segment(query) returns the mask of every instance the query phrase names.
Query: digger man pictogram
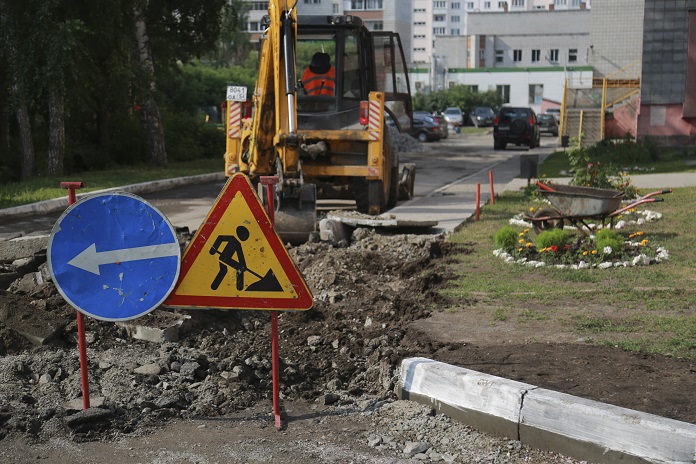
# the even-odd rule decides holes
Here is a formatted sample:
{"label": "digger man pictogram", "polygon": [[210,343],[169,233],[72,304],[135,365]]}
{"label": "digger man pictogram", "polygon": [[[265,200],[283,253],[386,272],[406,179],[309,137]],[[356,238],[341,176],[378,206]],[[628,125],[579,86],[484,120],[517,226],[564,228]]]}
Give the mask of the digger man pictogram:
{"label": "digger man pictogram", "polygon": [[[219,254],[219,270],[211,285],[211,290],[217,290],[227,274],[229,268],[236,269],[236,287],[237,291],[262,291],[279,292],[283,290],[280,284],[271,269],[267,271],[266,275],[262,275],[248,268],[241,243],[248,240],[250,236],[249,230],[244,226],[241,225],[236,228],[236,235],[221,235],[216,238],[209,252],[212,255]],[[247,272],[258,278],[259,280],[251,284],[245,290],[244,277]],[[224,248],[220,249],[224,242]]]}
{"label": "digger man pictogram", "polygon": [[[239,225],[236,230],[236,236],[232,235],[222,235],[218,236],[210,250],[210,254],[219,253],[219,271],[211,285],[211,290],[217,290],[228,271],[228,267],[236,269],[236,289],[241,292],[244,288],[244,273],[248,270],[246,266],[246,262],[242,248],[241,242],[246,241],[249,237],[249,232],[246,227]],[[224,248],[220,251],[220,246],[225,243]]]}

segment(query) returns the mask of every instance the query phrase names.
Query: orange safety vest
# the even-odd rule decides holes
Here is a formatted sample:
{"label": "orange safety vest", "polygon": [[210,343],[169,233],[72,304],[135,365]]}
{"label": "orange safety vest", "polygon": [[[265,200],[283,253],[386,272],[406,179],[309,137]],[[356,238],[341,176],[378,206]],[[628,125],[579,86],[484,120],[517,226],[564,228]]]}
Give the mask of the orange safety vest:
{"label": "orange safety vest", "polygon": [[317,74],[312,72],[309,67],[305,69],[302,78],[302,82],[305,90],[308,95],[328,95],[333,96],[335,93],[335,69],[331,66],[326,74]]}

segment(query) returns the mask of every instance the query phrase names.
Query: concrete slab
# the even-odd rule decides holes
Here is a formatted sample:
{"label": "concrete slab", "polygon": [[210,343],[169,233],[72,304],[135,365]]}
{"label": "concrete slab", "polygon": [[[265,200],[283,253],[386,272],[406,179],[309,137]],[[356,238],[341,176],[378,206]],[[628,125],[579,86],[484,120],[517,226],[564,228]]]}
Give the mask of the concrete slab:
{"label": "concrete slab", "polygon": [[180,315],[163,311],[156,310],[135,320],[116,322],[117,326],[125,328],[129,336],[136,339],[153,342],[153,343],[174,342],[179,340],[180,331],[186,329],[190,321],[191,317],[187,315]]}
{"label": "concrete slab", "polygon": [[482,431],[516,439],[532,447],[561,453],[578,459],[611,464],[638,463],[696,463],[696,425],[585,399],[489,375],[423,358],[409,358],[402,361],[397,393],[402,398],[434,406],[438,411]]}
{"label": "concrete slab", "polygon": [[380,228],[429,228],[438,225],[438,221],[428,219],[406,218],[400,218],[392,214],[387,213],[377,216],[370,216],[348,211],[339,211],[337,212],[331,212],[327,214],[327,219],[339,222],[354,227],[360,226]]}
{"label": "concrete slab", "polygon": [[533,447],[558,452],[586,460],[605,463],[693,463],[696,459],[696,425],[585,399],[566,394],[540,388],[529,391],[525,398],[521,414],[520,431],[520,440]]}
{"label": "concrete slab", "polygon": [[433,406],[436,410],[463,423],[470,425],[482,431],[518,440],[518,427],[522,402],[525,393],[534,386],[452,366],[425,358],[409,358],[402,361],[400,372],[400,384],[397,388],[397,394],[403,399],[408,399]]}

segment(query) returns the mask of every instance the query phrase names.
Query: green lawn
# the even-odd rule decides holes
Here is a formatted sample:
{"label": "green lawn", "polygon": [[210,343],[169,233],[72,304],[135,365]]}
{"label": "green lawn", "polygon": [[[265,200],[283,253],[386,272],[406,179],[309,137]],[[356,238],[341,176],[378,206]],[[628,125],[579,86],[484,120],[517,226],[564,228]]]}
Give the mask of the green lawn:
{"label": "green lawn", "polygon": [[0,185],[0,208],[6,208],[66,196],[66,190],[60,188],[60,182],[69,181],[83,182],[84,186],[79,192],[83,193],[126,185],[156,180],[218,172],[223,172],[225,163],[221,159],[206,159],[184,162],[174,162],[165,167],[156,168],[148,165],[134,166],[98,171],[85,172],[74,175],[67,175],[60,178],[37,178],[27,182],[19,182]]}
{"label": "green lawn", "polygon": [[492,253],[496,247],[492,236],[516,214],[527,211],[532,203],[519,192],[506,192],[492,205],[484,205],[479,221],[468,221],[459,232],[451,236],[450,241],[460,244],[467,251],[456,255],[456,260],[447,267],[459,277],[445,293],[455,301],[476,301],[475,308],[457,304],[451,311],[471,311],[483,319],[483,323],[510,334],[533,323],[538,338],[557,337],[691,359],[696,359],[696,275],[693,265],[696,260],[693,229],[693,212],[696,208],[696,188],[680,188],[664,198],[665,202],[648,204],[646,208],[664,214],[660,220],[619,230],[624,235],[640,230],[652,245],[661,245],[669,251],[670,259],[654,265],[623,268],[577,270],[549,268],[533,268],[507,263]]}

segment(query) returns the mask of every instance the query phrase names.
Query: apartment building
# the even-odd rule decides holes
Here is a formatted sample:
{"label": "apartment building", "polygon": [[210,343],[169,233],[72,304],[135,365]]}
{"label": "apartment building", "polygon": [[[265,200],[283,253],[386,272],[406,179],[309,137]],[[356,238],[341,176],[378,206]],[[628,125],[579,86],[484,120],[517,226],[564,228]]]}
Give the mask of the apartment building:
{"label": "apartment building", "polygon": [[446,36],[458,36],[465,35],[468,13],[497,13],[552,10],[563,11],[571,10],[590,9],[590,0],[470,0],[466,1],[438,0],[413,0],[413,40],[412,61],[415,66],[420,68],[426,65],[432,69],[437,63],[437,56],[442,52],[435,47],[435,41],[437,37]]}
{"label": "apartment building", "polygon": [[696,0],[644,0],[640,107],[637,124],[637,137],[651,136],[661,139],[670,144],[679,143],[692,144],[696,143]]}
{"label": "apartment building", "polygon": [[[398,32],[400,34],[407,62],[411,62],[411,33],[412,13],[410,8],[404,8],[404,1],[392,0],[297,0],[297,12],[301,15],[317,15],[350,14],[360,17],[365,23],[367,28],[371,30],[382,30]],[[249,7],[247,23],[247,30],[250,34],[250,40],[257,41],[261,34],[261,21],[268,9],[268,1],[253,1],[245,0]]]}

